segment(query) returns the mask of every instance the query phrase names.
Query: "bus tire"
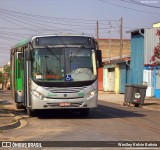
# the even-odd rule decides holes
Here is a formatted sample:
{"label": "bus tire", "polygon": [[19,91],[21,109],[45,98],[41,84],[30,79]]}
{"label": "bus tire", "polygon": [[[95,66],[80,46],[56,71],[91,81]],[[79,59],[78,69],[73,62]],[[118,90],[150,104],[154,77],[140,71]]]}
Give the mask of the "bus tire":
{"label": "bus tire", "polygon": [[83,117],[87,117],[89,114],[89,108],[85,108],[85,109],[80,110],[80,115]]}
{"label": "bus tire", "polygon": [[27,115],[30,117],[33,117],[34,115],[34,110],[33,110],[30,108],[26,108]]}
{"label": "bus tire", "polygon": [[16,108],[19,109],[24,109],[25,107],[20,103],[16,103]]}

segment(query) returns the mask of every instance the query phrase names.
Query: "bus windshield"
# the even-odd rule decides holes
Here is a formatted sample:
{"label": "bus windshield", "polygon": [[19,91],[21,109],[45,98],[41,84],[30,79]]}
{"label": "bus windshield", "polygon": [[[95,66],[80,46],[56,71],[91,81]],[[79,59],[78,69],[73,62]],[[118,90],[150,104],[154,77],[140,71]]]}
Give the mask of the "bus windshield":
{"label": "bus windshield", "polygon": [[96,61],[95,50],[90,48],[85,48],[82,46],[78,47],[52,47],[38,48],[33,50],[32,55],[32,76],[33,80],[37,81],[46,82],[67,82],[88,81],[95,80],[97,75],[96,65]]}

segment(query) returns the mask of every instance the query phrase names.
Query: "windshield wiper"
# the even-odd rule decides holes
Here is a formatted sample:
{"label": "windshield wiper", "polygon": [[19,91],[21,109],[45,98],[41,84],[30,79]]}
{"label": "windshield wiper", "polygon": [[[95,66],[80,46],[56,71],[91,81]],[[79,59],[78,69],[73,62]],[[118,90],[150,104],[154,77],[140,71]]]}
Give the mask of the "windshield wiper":
{"label": "windshield wiper", "polygon": [[71,56],[70,60],[72,61],[79,53],[83,47],[84,48],[85,48],[84,45],[81,45],[78,49],[76,53],[75,52],[74,56]]}
{"label": "windshield wiper", "polygon": [[46,45],[45,48],[49,50],[56,58],[58,60],[59,60],[58,56],[55,55],[55,54],[50,47]]}

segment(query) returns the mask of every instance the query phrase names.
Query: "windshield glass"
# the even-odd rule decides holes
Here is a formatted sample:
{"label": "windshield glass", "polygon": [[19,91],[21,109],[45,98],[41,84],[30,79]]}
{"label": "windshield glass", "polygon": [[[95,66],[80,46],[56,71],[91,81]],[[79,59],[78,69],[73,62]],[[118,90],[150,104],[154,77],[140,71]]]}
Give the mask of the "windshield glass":
{"label": "windshield glass", "polygon": [[95,80],[97,74],[96,67],[95,50],[83,48],[81,45],[80,47],[72,48],[66,48],[62,47],[56,48],[52,48],[48,47],[44,48],[34,49],[32,55],[32,76],[33,80],[37,81],[52,82],[69,82],[82,81],[86,81]]}

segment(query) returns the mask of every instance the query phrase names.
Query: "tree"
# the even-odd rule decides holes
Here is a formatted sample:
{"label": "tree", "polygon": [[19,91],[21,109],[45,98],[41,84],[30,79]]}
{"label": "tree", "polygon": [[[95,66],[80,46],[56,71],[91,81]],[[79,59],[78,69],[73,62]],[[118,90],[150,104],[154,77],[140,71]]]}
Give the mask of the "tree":
{"label": "tree", "polygon": [[6,80],[10,78],[10,65],[6,64],[4,67],[4,74],[6,74],[8,75],[4,77]]}
{"label": "tree", "polygon": [[9,88],[10,86],[10,82],[9,84],[10,80],[9,82],[10,74],[10,66],[11,65],[7,64],[3,67],[3,71],[0,71],[0,84],[3,84],[4,87]]}
{"label": "tree", "polygon": [[160,29],[159,31],[158,29],[156,34],[159,38],[159,42],[155,48],[154,47],[154,52],[152,58],[151,56],[151,61],[153,66],[159,66],[160,64]]}
{"label": "tree", "polygon": [[4,80],[4,76],[1,70],[0,73],[0,84],[2,84]]}

